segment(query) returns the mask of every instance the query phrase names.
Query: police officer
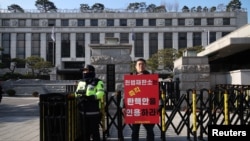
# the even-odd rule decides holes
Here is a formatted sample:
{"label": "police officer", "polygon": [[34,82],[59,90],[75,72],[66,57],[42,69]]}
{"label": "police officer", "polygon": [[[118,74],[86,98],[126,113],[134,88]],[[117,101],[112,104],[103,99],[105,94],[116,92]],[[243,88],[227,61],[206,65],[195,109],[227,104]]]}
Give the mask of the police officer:
{"label": "police officer", "polygon": [[100,101],[103,100],[103,97],[105,93],[104,90],[104,86],[103,81],[95,77],[95,68],[91,65],[87,65],[82,69],[83,75],[83,79],[78,82],[77,88],[75,94],[78,100],[78,106],[82,120],[82,133],[84,140],[85,141],[90,141],[90,137],[91,138],[95,141],[100,141],[100,138],[99,125],[101,117],[100,108]]}

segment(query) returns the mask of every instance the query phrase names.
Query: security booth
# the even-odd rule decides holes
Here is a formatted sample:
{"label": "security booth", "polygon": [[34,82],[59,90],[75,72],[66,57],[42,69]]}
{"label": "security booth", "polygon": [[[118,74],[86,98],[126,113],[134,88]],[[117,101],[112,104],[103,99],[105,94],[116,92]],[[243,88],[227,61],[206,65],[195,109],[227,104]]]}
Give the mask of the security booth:
{"label": "security booth", "polygon": [[80,136],[80,132],[77,132],[80,127],[78,116],[77,108],[76,107],[77,103],[75,99],[74,98],[70,98],[70,94],[68,93],[49,93],[45,94],[41,94],[39,98],[40,100],[40,104],[39,102],[40,108],[40,141],[73,141]]}

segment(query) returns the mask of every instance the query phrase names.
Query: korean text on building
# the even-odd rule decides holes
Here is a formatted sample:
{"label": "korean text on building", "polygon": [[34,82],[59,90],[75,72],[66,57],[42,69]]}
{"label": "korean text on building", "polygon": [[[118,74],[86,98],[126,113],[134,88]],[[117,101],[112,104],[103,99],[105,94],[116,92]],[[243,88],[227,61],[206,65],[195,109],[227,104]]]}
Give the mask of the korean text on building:
{"label": "korean text on building", "polygon": [[159,123],[159,114],[157,108],[158,110],[159,102],[159,90],[158,75],[156,74],[151,74],[147,75],[125,75],[124,78],[124,101],[126,110],[125,115],[125,123],[128,124],[136,123],[148,124]]}

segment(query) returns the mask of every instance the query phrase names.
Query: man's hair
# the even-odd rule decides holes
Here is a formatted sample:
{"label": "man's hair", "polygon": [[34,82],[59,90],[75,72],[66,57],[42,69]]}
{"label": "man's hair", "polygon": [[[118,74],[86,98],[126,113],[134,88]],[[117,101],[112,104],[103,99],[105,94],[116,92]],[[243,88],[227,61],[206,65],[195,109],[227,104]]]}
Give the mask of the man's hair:
{"label": "man's hair", "polygon": [[140,61],[144,62],[146,65],[146,60],[142,58],[140,58],[136,60],[136,63]]}

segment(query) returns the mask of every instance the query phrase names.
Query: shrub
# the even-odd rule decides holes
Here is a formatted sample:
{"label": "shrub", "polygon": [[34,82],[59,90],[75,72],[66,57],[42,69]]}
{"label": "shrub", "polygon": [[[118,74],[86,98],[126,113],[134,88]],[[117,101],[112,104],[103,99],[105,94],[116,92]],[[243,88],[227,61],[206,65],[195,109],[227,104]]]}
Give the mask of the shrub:
{"label": "shrub", "polygon": [[10,96],[14,96],[16,93],[16,91],[12,89],[10,89],[5,92]]}
{"label": "shrub", "polygon": [[39,96],[39,93],[36,91],[35,90],[32,94],[32,96],[37,97]]}

